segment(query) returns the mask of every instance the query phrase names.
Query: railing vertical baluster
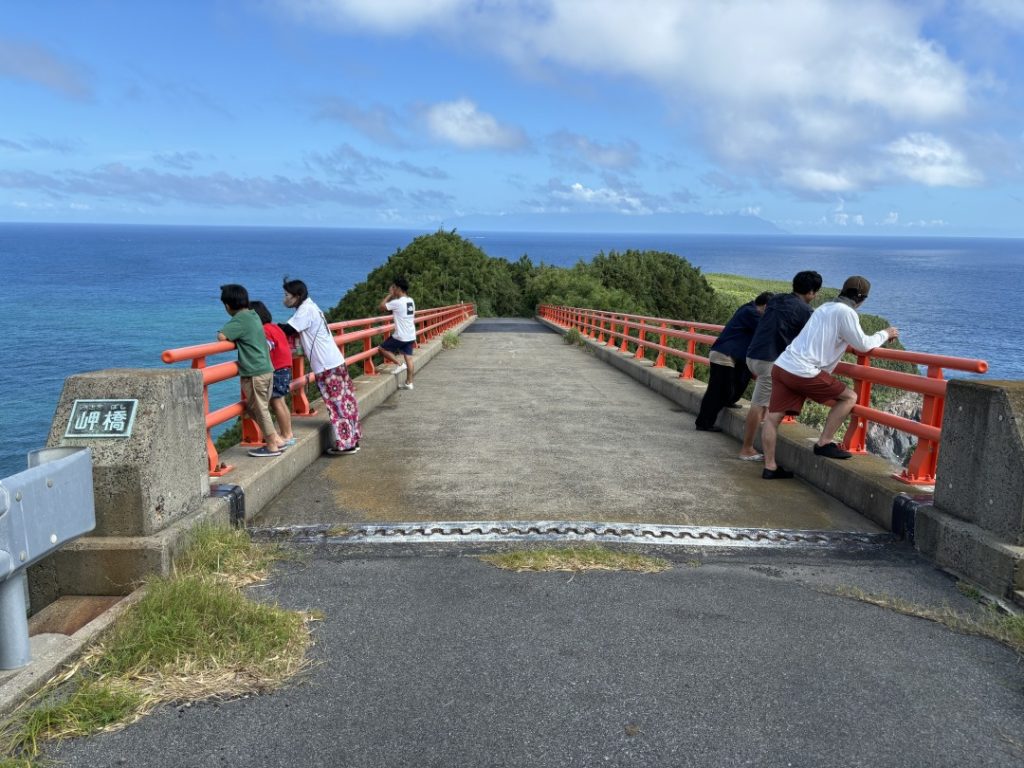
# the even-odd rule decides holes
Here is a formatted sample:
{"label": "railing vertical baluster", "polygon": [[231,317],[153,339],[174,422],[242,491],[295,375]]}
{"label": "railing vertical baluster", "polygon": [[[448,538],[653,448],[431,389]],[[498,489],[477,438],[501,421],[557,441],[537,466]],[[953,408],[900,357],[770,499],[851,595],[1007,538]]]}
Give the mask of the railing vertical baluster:
{"label": "railing vertical baluster", "polygon": [[[939,445],[931,440],[919,439],[911,459],[901,476],[910,482],[923,483],[929,483],[934,481],[937,465]],[[932,395],[925,394],[923,399],[922,412],[920,421],[924,424],[941,428],[945,398]],[[944,379],[941,367],[928,366],[927,378],[938,379]]]}
{"label": "railing vertical baluster", "polygon": [[[662,331],[659,336],[659,344],[661,347],[665,347],[667,343],[667,335],[665,331],[667,328],[667,323],[663,322],[659,325]],[[663,368],[666,364],[666,358],[664,350],[659,350],[654,366],[656,368]]]}
{"label": "railing vertical baluster", "polygon": [[294,386],[294,382],[298,382],[305,377],[305,359],[301,353],[297,354],[293,348],[292,369],[293,386],[291,390],[292,405],[291,414],[294,416],[309,416],[314,415],[316,411],[310,407],[310,403],[306,394],[306,386],[304,382],[298,386]]}
{"label": "railing vertical baluster", "polygon": [[611,347],[617,346],[617,342],[615,338],[616,333],[615,329],[616,321],[616,314],[612,312],[609,316],[609,325],[607,345]]}
{"label": "railing vertical baluster", "polygon": [[635,355],[635,359],[645,359],[645,351],[646,333],[644,321],[642,318],[639,323],[638,340],[637,347]]}
{"label": "railing vertical baluster", "polygon": [[[692,359],[687,359],[679,378],[688,379],[692,379],[694,372],[694,364]],[[687,352],[692,355],[696,355],[696,339],[690,338],[687,343]],[[689,326],[689,334],[695,334],[696,330],[693,326]]]}
{"label": "railing vertical baluster", "polygon": [[[372,356],[373,355],[368,355],[363,361],[363,375],[376,375],[376,371]],[[363,341],[363,351],[368,352],[373,348],[372,337],[366,337]]]}
{"label": "railing vertical baluster", "polygon": [[[866,453],[866,436],[868,420],[851,413],[849,424],[843,442],[843,447],[850,452],[861,454]],[[865,380],[854,380],[854,387],[857,397],[857,404],[871,408],[872,382]],[[870,366],[870,356],[860,353],[857,357],[857,365]]]}

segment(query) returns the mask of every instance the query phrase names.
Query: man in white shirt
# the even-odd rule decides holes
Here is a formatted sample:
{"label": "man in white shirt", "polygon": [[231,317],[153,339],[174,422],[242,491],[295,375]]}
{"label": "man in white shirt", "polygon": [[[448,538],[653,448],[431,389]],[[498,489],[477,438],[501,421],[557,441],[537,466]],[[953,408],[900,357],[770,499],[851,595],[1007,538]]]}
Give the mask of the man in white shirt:
{"label": "man in white shirt", "polygon": [[853,276],[846,280],[838,298],[833,302],[818,308],[798,335],[775,361],[772,371],[772,391],[768,414],[764,422],[762,438],[764,458],[763,479],[787,479],[793,477],[793,473],[776,464],[775,457],[778,425],[786,414],[798,415],[808,398],[820,403],[833,402],[821,435],[814,448],[815,455],[837,459],[846,459],[852,455],[831,440],[856,403],[856,394],[844,383],[833,376],[832,372],[849,346],[860,352],[867,352],[899,336],[898,328],[890,327],[869,336],[862,331],[856,311],[868,297],[871,283],[863,277]]}
{"label": "man in white shirt", "polygon": [[[410,390],[414,388],[413,383],[414,367],[412,357],[416,338],[415,317],[415,302],[408,294],[408,284],[404,277],[397,277],[393,282],[387,295],[380,304],[382,310],[391,311],[393,315],[394,329],[390,337],[384,340],[379,348],[383,356],[389,361],[397,366],[394,371],[396,375],[406,370],[406,382],[398,385],[399,389]],[[404,363],[398,364],[397,353],[403,354]]]}

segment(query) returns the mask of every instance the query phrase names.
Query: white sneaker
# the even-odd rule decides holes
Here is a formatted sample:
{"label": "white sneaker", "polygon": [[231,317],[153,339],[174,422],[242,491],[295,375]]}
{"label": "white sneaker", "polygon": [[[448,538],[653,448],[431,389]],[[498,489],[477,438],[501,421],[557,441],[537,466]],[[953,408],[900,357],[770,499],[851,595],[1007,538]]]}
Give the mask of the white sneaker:
{"label": "white sneaker", "polygon": [[398,374],[407,370],[407,365],[404,363],[402,363],[393,370],[393,374],[397,375]]}
{"label": "white sneaker", "polygon": [[398,385],[398,389],[407,390],[413,390],[415,386],[411,383],[402,383]]}

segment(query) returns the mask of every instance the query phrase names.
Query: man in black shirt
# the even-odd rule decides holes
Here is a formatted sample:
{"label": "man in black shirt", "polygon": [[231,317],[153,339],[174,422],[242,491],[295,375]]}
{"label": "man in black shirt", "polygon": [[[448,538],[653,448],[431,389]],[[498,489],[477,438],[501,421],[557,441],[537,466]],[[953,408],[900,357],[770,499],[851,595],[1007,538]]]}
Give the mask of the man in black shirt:
{"label": "man in black shirt", "polygon": [[801,271],[793,277],[791,294],[776,294],[768,303],[748,348],[746,363],[752,374],[757,377],[745,426],[744,438],[740,453],[741,460],[758,461],[764,457],[753,448],[757,429],[766,414],[771,392],[771,368],[774,361],[798,334],[813,313],[810,304],[816,296],[822,285],[822,277],[817,271]]}

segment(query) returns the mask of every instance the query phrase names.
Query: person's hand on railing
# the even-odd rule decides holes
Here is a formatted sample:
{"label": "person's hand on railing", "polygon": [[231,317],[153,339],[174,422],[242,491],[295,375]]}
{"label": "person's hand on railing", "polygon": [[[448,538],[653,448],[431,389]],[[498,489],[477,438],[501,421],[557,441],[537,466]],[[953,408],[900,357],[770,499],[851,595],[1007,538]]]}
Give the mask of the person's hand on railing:
{"label": "person's hand on railing", "polygon": [[899,329],[895,327],[888,327],[885,332],[888,334],[889,340],[897,339],[899,336]]}

